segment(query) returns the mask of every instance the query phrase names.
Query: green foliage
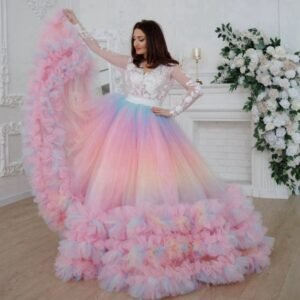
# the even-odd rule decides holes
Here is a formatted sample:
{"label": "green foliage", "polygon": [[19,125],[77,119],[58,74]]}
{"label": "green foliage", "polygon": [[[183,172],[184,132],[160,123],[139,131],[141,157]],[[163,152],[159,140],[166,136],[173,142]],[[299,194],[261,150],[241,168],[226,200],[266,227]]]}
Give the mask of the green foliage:
{"label": "green foliage", "polygon": [[[273,47],[273,52],[276,47],[281,46],[281,40],[276,37],[268,39],[256,28],[249,28],[246,32],[242,33],[233,30],[231,24],[227,23],[217,27],[215,31],[217,35],[225,44],[219,53],[226,61],[217,67],[218,71],[214,77],[212,83],[228,83],[230,91],[234,91],[240,86],[249,90],[250,94],[243,107],[243,111],[250,112],[253,108],[257,109],[258,102],[257,97],[263,92],[272,89],[279,91],[284,89],[280,86],[275,84],[269,85],[264,82],[258,79],[257,69],[252,67],[250,55],[254,52],[264,56],[264,61],[273,59],[269,51],[268,47]],[[271,158],[269,164],[272,176],[277,183],[286,185],[293,194],[300,194],[300,165],[294,166],[291,163],[295,157],[287,156],[286,149],[280,150],[274,148],[266,141],[265,136],[267,131],[263,120],[264,116],[271,116],[273,112],[269,110],[263,113],[260,112],[258,118],[255,122],[254,133],[255,143],[254,147],[259,151],[267,151],[271,152]],[[290,120],[293,120],[300,112],[292,109],[285,109],[278,104],[275,112],[284,112],[288,113]],[[300,88],[300,78],[299,73],[294,80]],[[285,142],[292,141],[291,135],[285,134]],[[243,60],[241,64],[237,65],[237,59]],[[300,50],[293,54],[300,57]],[[269,76],[273,76],[269,70],[268,72]],[[282,99],[278,98],[277,103]],[[298,130],[300,131],[300,121]],[[258,67],[260,66],[260,62],[258,62]],[[289,102],[292,99],[288,98]]]}

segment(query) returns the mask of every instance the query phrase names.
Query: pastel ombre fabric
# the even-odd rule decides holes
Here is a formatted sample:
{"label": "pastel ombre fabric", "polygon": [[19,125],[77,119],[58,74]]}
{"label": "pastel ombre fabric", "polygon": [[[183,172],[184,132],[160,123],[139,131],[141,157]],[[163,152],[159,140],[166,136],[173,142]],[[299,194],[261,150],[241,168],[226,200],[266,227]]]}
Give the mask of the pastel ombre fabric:
{"label": "pastel ombre fabric", "polygon": [[98,279],[101,287],[109,291],[125,290],[134,297],[140,299],[160,299],[164,297],[188,293],[200,288],[202,284],[221,284],[242,281],[247,274],[261,271],[269,265],[273,239],[267,236],[259,213],[255,211],[252,202],[243,195],[237,185],[227,185],[214,174],[196,149],[189,141],[174,119],[155,115],[151,110],[151,101],[138,95],[109,94],[101,97],[93,97],[89,85],[93,64],[86,48],[75,30],[66,21],[62,13],[58,13],[43,31],[28,95],[24,105],[24,156],[25,168],[31,182],[40,213],[51,229],[57,231],[61,238],[55,263],[56,275],[63,280]]}
{"label": "pastel ombre fabric", "polygon": [[78,38],[77,34],[65,21],[61,12],[46,26],[42,32],[35,61],[35,67],[31,75],[29,89],[24,105],[24,122],[23,143],[24,165],[31,182],[36,201],[39,205],[40,213],[51,229],[61,232],[64,228],[65,212],[70,203],[77,200],[72,195],[70,191],[70,171],[68,163],[67,143],[75,140],[81,126],[85,124],[92,110],[89,110],[90,98],[88,85],[89,77],[92,71],[92,62],[86,48]]}

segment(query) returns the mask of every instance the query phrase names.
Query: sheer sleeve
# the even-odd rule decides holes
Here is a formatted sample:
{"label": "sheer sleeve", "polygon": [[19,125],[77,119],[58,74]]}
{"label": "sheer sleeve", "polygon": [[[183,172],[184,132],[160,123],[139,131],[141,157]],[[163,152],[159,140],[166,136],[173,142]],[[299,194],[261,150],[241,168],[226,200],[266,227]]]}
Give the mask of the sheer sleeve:
{"label": "sheer sleeve", "polygon": [[77,24],[74,26],[78,31],[78,32],[83,39],[86,43],[89,48],[95,53],[110,63],[118,67],[122,68],[126,68],[128,61],[130,57],[129,55],[125,55],[114,52],[113,51],[101,48],[97,41],[94,38],[84,27],[82,24]]}
{"label": "sheer sleeve", "polygon": [[187,92],[182,100],[180,104],[177,105],[170,110],[171,116],[174,117],[178,115],[185,110],[201,96],[203,95],[202,87],[188,75],[183,71],[179,65],[175,65],[177,66],[172,67],[171,76],[174,79],[184,87],[187,91]]}

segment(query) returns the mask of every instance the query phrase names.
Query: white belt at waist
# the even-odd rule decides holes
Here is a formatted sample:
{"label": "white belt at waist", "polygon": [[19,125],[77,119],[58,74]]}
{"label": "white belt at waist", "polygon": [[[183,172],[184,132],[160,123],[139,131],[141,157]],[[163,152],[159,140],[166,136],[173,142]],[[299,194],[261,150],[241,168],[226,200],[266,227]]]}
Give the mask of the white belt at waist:
{"label": "white belt at waist", "polygon": [[160,106],[160,104],[158,100],[156,99],[151,99],[137,96],[131,95],[130,94],[125,96],[126,100],[132,103],[145,105],[150,106]]}

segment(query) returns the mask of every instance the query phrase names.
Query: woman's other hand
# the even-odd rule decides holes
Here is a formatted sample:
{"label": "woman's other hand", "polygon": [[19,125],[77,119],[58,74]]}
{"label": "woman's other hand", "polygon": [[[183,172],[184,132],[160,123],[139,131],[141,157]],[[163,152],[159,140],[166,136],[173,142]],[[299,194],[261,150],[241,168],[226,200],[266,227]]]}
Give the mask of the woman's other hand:
{"label": "woman's other hand", "polygon": [[167,117],[171,117],[173,115],[171,114],[169,109],[165,109],[160,107],[154,107],[156,106],[152,107],[152,112],[153,112],[157,115],[159,115]]}

